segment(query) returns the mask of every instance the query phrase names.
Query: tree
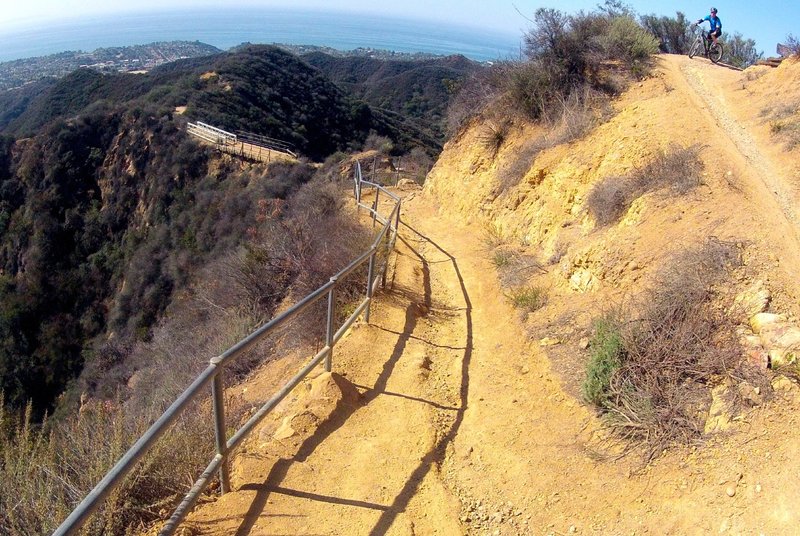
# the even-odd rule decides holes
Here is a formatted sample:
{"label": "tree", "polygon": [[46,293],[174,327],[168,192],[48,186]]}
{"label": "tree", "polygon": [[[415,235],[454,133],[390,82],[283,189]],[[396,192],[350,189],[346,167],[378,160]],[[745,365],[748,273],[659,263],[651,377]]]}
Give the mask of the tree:
{"label": "tree", "polygon": [[604,4],[598,4],[598,10],[610,17],[626,17],[635,18],[635,12],[632,6],[620,0],[605,0]]}
{"label": "tree", "polygon": [[792,54],[800,55],[800,39],[796,38],[793,34],[789,34],[786,39],[786,47],[790,50]]}
{"label": "tree", "polygon": [[641,16],[641,24],[658,39],[660,51],[664,53],[681,54],[686,54],[692,41],[692,37],[689,30],[691,24],[686,18],[685,14],[681,12],[676,12],[676,17],[658,16],[654,14]]}
{"label": "tree", "polygon": [[724,50],[725,54],[723,60],[728,63],[737,67],[744,68],[748,67],[754,64],[763,57],[763,52],[757,52],[754,39],[745,39],[738,31],[730,36],[724,39]]}

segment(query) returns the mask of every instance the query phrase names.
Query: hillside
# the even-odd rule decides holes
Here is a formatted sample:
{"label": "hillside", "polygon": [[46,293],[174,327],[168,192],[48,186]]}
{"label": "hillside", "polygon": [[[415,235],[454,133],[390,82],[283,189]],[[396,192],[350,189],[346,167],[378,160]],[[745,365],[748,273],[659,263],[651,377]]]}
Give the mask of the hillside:
{"label": "hillside", "polygon": [[415,118],[439,139],[444,139],[443,123],[448,102],[452,93],[466,77],[480,69],[481,65],[462,56],[452,56],[441,58],[409,61],[405,60],[384,60],[360,56],[337,57],[320,52],[301,55],[305,61],[319,69],[330,79],[339,86],[362,99],[371,105]]}
{"label": "hillside", "polygon": [[[231,130],[243,129],[291,141],[304,158],[320,161],[339,151],[359,148],[372,131],[390,138],[398,152],[417,147],[435,153],[439,143],[412,124],[408,117],[379,110],[342,92],[317,70],[290,54],[273,47],[245,47],[238,52],[172,62],[145,74],[106,74],[83,68],[59,80],[43,82],[3,94],[0,121],[0,300],[1,308],[0,389],[7,404],[18,409],[31,399],[36,416],[54,409],[57,396],[88,366],[92,371],[83,387],[113,396],[115,381],[104,381],[103,374],[119,375],[124,382],[132,371],[124,363],[130,341],[146,340],[172,300],[207,262],[246,242],[260,202],[285,201],[315,174],[317,167],[308,163],[265,169],[223,157],[189,139],[184,130],[187,120],[203,120]],[[288,291],[276,290],[267,311]]]}
{"label": "hillside", "polygon": [[374,108],[344,93],[320,73],[290,53],[268,46],[247,46],[235,52],[175,61],[161,66],[145,74],[111,73],[104,74],[91,69],[80,69],[63,78],[0,94],[0,131],[17,136],[31,136],[55,119],[106,110],[155,107],[168,114],[177,107],[185,107],[186,116],[232,130],[245,130],[291,142],[303,154],[318,160],[336,151],[358,146],[372,130],[393,139],[401,153],[417,146],[436,152],[441,143],[402,116]]}
{"label": "hillside", "polygon": [[[329,533],[334,534],[700,534],[790,534],[798,524],[795,451],[800,435],[793,418],[800,406],[800,388],[778,370],[781,358],[791,370],[793,348],[780,347],[750,316],[756,309],[782,314],[781,334],[794,333],[798,318],[800,234],[797,215],[800,198],[797,142],[775,137],[796,128],[796,112],[773,105],[800,101],[796,83],[800,61],[786,61],[779,69],[753,68],[739,74],[698,59],[662,55],[656,75],[636,84],[614,101],[610,116],[581,139],[531,150],[543,133],[534,125],[514,120],[498,148],[486,145],[487,121],[476,119],[446,145],[422,192],[405,190],[403,237],[390,285],[373,312],[373,322],[358,326],[337,350],[333,375],[318,375],[302,393],[285,402],[234,458],[234,492],[197,508],[188,524],[193,534]],[[749,289],[762,298],[732,311],[738,324],[729,328],[761,346],[742,346],[737,359],[752,364],[683,392],[698,397],[692,419],[700,419],[698,438],[651,454],[638,442],[629,453],[580,396],[580,383],[592,346],[593,321],[606,311],[659,287],[664,270],[677,267],[682,252],[711,243],[733,249],[741,262],[726,261],[732,272],[715,280],[714,308]],[[669,184],[640,193],[612,219],[589,207],[592,191],[611,177],[622,183],[661,158],[688,148],[699,153],[677,175],[698,173],[700,180],[682,188]],[[294,364],[275,363],[234,392],[249,404],[264,398]],[[525,284],[546,289],[546,302],[529,312],[515,311],[506,296]],[[741,402],[730,406],[719,393],[726,392]]]}

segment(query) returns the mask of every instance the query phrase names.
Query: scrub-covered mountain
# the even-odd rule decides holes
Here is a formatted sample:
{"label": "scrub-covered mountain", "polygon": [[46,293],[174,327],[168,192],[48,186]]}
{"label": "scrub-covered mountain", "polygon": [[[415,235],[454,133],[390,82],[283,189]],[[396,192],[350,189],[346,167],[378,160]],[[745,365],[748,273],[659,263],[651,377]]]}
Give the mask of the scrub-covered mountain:
{"label": "scrub-covered mountain", "polygon": [[[292,141],[301,153],[319,161],[336,151],[358,148],[371,131],[391,138],[400,151],[416,145],[435,152],[436,142],[392,116],[346,95],[317,70],[292,55],[272,47],[250,47],[235,53],[175,62],[143,75],[98,73],[84,68],[56,82],[44,82],[2,95],[0,162],[0,389],[13,407],[32,399],[37,410],[45,410],[84,366],[100,359],[98,344],[112,333],[116,339],[146,338],[172,297],[205,261],[240,243],[254,224],[258,208],[274,199],[284,199],[313,176],[313,167],[302,163],[281,168],[250,169],[220,157],[188,138],[183,128],[187,118],[202,120],[229,129],[243,129]],[[185,115],[174,112],[185,106]]]}
{"label": "scrub-covered mountain", "polygon": [[470,60],[459,54],[440,58],[419,60],[385,60],[361,56],[336,57],[320,52],[314,52],[301,56],[306,61],[319,69],[340,87],[363,99],[371,105],[413,117],[418,123],[442,140],[444,135],[443,120],[447,106],[454,91],[467,76],[482,68],[481,64]]}
{"label": "scrub-covered mountain", "polygon": [[294,144],[301,153],[318,160],[335,151],[359,146],[371,130],[393,139],[401,152],[419,146],[436,150],[441,143],[397,115],[376,109],[347,95],[317,70],[293,55],[274,47],[249,45],[235,52],[177,61],[160,67],[147,74],[104,74],[88,69],[81,69],[60,80],[44,82],[0,95],[0,128],[9,133],[22,136],[31,135],[56,118],[73,116],[89,109],[152,105],[171,109],[186,105],[186,116],[232,130],[240,129],[286,140]]}

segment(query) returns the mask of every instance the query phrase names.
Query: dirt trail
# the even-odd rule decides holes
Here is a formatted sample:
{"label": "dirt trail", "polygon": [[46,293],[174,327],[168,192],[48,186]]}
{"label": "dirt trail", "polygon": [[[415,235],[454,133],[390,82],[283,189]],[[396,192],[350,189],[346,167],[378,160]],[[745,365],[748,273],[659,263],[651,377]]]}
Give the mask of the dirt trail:
{"label": "dirt trail", "polygon": [[793,225],[795,238],[800,237],[800,220],[798,216],[800,205],[797,193],[788,183],[786,168],[779,167],[761,148],[758,141],[747,129],[745,124],[731,112],[739,105],[743,107],[742,112],[754,116],[758,106],[754,103],[736,102],[735,96],[729,96],[730,86],[737,83],[743,75],[737,71],[729,72],[710,65],[681,58],[680,67],[694,93],[705,103],[707,112],[714,118],[719,129],[719,136],[729,141],[738,153],[745,158],[752,170],[747,176],[761,181],[776,201],[787,220]]}
{"label": "dirt trail", "polygon": [[347,378],[335,377],[336,390],[358,392],[338,403],[326,420],[292,452],[292,444],[268,437],[274,429],[267,428],[266,445],[257,445],[238,462],[234,473],[236,492],[223,497],[212,507],[199,510],[189,525],[207,534],[435,534],[459,534],[459,505],[442,483],[437,471],[447,445],[456,433],[466,408],[466,368],[470,362],[471,342],[466,328],[471,309],[464,292],[452,293],[441,281],[452,276],[455,266],[451,259],[424,237],[405,227],[400,239],[397,265],[389,284],[392,289],[373,306],[371,325],[359,325],[336,349],[334,369]]}
{"label": "dirt trail", "polygon": [[[611,460],[596,449],[603,438],[596,416],[565,390],[542,347],[530,340],[500,288],[482,240],[484,230],[440,215],[431,200],[415,191],[404,199],[402,231],[395,271],[374,306],[371,325],[359,324],[336,349],[333,376],[321,375],[311,382],[308,396],[286,401],[278,419],[265,425],[234,462],[234,492],[198,508],[188,522],[193,534],[271,535],[276,534],[707,534],[792,534],[800,524],[800,466],[796,452],[800,431],[795,421],[800,402],[797,390],[784,392],[776,405],[748,414],[730,435],[713,438],[700,449],[675,449],[644,468],[635,456]],[[752,127],[753,116],[724,112],[729,101],[738,103],[733,75],[717,67],[677,58],[665,65],[667,81],[675,90],[689,93],[697,108],[690,111],[712,132],[725,132],[731,142],[713,143],[732,162],[740,188],[747,194],[773,239],[787,256],[798,252],[796,191],[779,160]]]}
{"label": "dirt trail", "polygon": [[741,226],[748,228],[743,234],[751,236],[766,257],[772,257],[781,266],[773,271],[777,294],[785,294],[789,301],[797,302],[800,297],[800,232],[800,161],[770,134],[768,123],[762,115],[763,111],[783,103],[781,91],[751,91],[749,86],[759,84],[750,80],[748,74],[717,67],[706,60],[692,60],[679,56],[670,58],[665,64],[665,71],[679,90],[688,94],[696,106],[695,115],[699,124],[712,125],[705,131],[710,138],[702,141],[724,161],[724,167],[712,171],[718,175],[732,174],[732,186],[742,194],[749,205],[743,205],[738,199],[730,208],[739,211],[743,209],[750,211],[747,215],[736,215]]}

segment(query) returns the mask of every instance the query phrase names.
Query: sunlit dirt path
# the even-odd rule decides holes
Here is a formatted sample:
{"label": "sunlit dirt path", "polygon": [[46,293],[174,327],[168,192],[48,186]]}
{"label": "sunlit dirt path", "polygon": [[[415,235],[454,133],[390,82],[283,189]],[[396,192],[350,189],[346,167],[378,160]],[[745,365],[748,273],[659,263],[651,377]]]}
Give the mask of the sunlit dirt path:
{"label": "sunlit dirt path", "polygon": [[[335,349],[333,376],[322,374],[311,380],[305,393],[286,401],[275,419],[265,423],[234,461],[234,492],[198,508],[186,524],[192,534],[272,535],[285,534],[368,535],[387,534],[793,534],[800,523],[800,463],[796,453],[800,430],[796,423],[799,400],[791,398],[750,415],[735,434],[710,438],[702,448],[675,448],[644,467],[636,455],[618,459],[602,455],[596,447],[603,436],[597,418],[581,401],[566,393],[538,341],[530,339],[499,285],[484,242],[484,229],[441,215],[434,201],[414,191],[404,200],[398,256],[385,291],[376,298],[370,325],[360,324]],[[775,243],[780,254],[793,255],[797,250],[793,205],[796,192],[780,156],[753,127],[754,118],[733,105],[726,119],[710,110],[745,98],[735,93],[736,76],[700,61],[671,57],[664,67],[666,85],[686,96],[684,114],[696,120],[675,133],[710,145],[730,162],[745,207],[756,207],[739,218],[764,223],[763,244]],[[785,266],[787,288],[797,267]]]}

